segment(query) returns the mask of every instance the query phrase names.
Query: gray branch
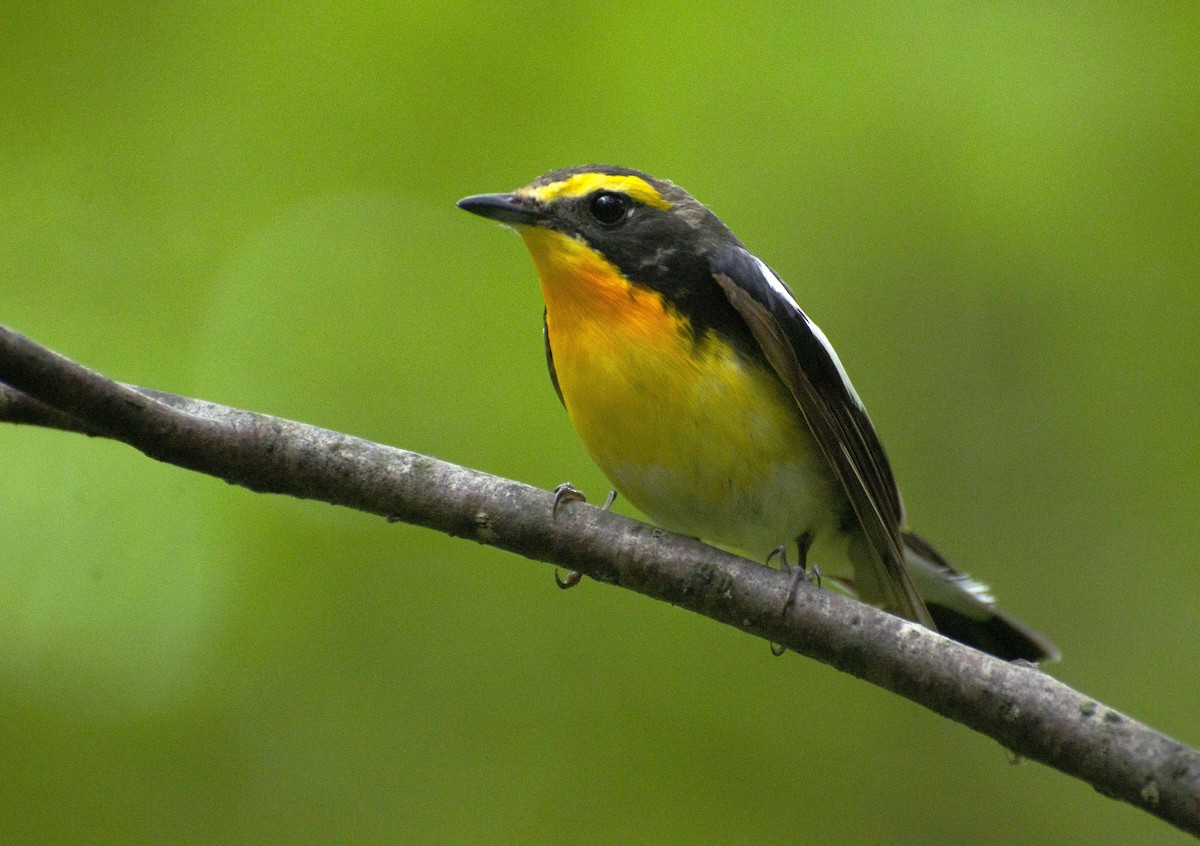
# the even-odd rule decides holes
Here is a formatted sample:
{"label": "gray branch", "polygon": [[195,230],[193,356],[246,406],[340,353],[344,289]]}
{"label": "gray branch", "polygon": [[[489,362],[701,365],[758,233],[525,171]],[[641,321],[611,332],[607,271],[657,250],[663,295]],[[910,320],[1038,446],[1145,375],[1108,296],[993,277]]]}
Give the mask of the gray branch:
{"label": "gray branch", "polygon": [[700,543],[585,504],[570,503],[553,519],[549,492],[414,453],[296,422],[115,382],[0,326],[0,420],[48,427],[119,440],[158,460],[214,476],[253,490],[318,500],[433,529],[581,572],[595,580],[623,587],[706,616],[832,666],[909,699],[992,738],[1019,755],[1052,766],[1195,835],[1200,835],[1200,753],[1061,683],[1036,668],[1007,663],[834,592],[802,583],[787,619],[781,617],[789,580],[781,573]]}

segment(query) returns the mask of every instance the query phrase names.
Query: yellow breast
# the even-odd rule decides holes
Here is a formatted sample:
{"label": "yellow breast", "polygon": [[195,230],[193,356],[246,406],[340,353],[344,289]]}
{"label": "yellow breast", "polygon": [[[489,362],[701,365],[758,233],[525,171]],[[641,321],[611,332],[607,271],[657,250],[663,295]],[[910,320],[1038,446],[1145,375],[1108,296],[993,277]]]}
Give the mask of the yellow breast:
{"label": "yellow breast", "polygon": [[547,328],[558,380],[569,416],[593,459],[625,497],[661,526],[761,555],[807,530],[820,531],[837,521],[833,482],[787,389],[766,365],[747,359],[711,332],[696,339],[688,323],[653,290],[627,282],[612,264],[580,241],[547,229],[520,227],[537,266],[547,310]]}

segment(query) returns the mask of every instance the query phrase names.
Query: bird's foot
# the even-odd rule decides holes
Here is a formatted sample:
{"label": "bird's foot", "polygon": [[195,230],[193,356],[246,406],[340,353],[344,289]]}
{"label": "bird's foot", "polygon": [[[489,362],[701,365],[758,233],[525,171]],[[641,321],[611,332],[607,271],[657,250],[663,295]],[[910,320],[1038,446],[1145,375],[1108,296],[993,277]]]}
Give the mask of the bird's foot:
{"label": "bird's foot", "polygon": [[[556,519],[560,507],[569,502],[587,502],[586,495],[575,487],[569,482],[565,482],[554,488],[554,497],[552,507],[552,520]],[[555,581],[558,587],[565,590],[576,586],[583,579],[583,573],[576,571],[569,571],[564,578],[556,567],[554,575]],[[610,490],[602,507],[604,511],[610,510],[612,505],[615,501],[617,494],[615,490]]]}
{"label": "bird's foot", "polygon": [[[790,566],[787,560],[787,550],[785,545],[779,546],[768,555],[765,563],[770,566],[772,559],[778,557],[781,571],[791,575],[785,600],[780,613],[781,619],[785,618],[788,612],[794,604],[801,581],[806,581],[821,586],[821,576],[819,568],[815,565],[809,569],[807,565],[807,555],[813,541],[811,533],[806,532],[795,539],[799,555],[799,561],[796,566]],[[772,643],[770,649],[777,658],[787,651],[786,645]]]}

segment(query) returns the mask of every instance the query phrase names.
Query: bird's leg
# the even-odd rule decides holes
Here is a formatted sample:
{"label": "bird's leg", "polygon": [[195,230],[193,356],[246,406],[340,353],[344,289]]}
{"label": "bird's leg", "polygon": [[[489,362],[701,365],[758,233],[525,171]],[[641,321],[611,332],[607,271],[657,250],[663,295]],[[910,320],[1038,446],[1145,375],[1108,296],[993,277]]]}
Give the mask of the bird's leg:
{"label": "bird's leg", "polygon": [[811,577],[807,565],[807,556],[813,542],[812,532],[805,532],[796,539],[799,557],[798,565],[792,569],[792,576],[787,595],[781,614],[785,616],[790,608],[794,603],[800,580],[814,580],[819,587],[821,578],[819,570],[814,564]]}
{"label": "bird's leg", "polygon": [[[814,564],[811,577],[807,565],[807,556],[813,542],[812,532],[805,532],[796,538],[799,561],[795,567],[789,567],[786,556],[786,547],[782,545],[768,555],[767,562],[768,566],[772,558],[778,555],[780,562],[780,571],[792,573],[784,605],[781,610],[781,618],[785,618],[788,611],[794,603],[801,580],[815,580],[818,586],[820,585],[820,571]],[[777,657],[786,652],[786,647],[778,644],[771,644],[771,653]]]}
{"label": "bird's leg", "polygon": [[[552,509],[552,520],[556,519],[560,507],[567,502],[587,502],[585,493],[575,488],[570,482],[565,482],[555,488]],[[575,586],[583,579],[583,574],[577,571],[569,571],[565,577],[561,577],[556,567],[554,575],[555,581],[558,587],[565,590]],[[610,510],[618,493],[611,489],[602,507],[604,511]]]}
{"label": "bird's leg", "polygon": [[796,538],[799,560],[796,566],[790,566],[787,559],[787,550],[785,545],[781,545],[769,553],[765,563],[769,566],[774,558],[778,557],[781,572],[790,573],[792,577],[790,582],[786,600],[781,613],[785,614],[794,603],[800,581],[805,580],[816,583],[819,588],[821,581],[820,569],[815,564],[810,570],[807,565],[807,556],[813,542],[812,532],[806,532]]}

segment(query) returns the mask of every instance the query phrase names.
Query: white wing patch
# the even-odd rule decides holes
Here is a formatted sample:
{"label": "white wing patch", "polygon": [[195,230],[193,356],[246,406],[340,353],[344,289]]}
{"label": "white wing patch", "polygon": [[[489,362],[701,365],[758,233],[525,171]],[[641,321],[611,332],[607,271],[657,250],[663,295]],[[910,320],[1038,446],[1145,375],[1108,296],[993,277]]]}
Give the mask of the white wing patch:
{"label": "white wing patch", "polygon": [[980,605],[989,609],[995,607],[995,600],[988,585],[967,575],[950,570],[931,561],[909,547],[905,552],[905,560],[909,573],[922,597],[928,602],[939,604],[975,619],[984,619],[980,615]]}
{"label": "white wing patch", "polygon": [[996,605],[995,599],[990,587],[986,584],[966,574],[956,573],[946,576],[960,588],[981,602],[987,605]]}
{"label": "white wing patch", "polygon": [[823,332],[804,312],[799,306],[790,292],[784,284],[770,269],[763,261],[756,256],[751,255],[771,288],[778,295],[798,313],[832,359],[846,389],[860,409],[865,412],[865,408],[836,352]]}
{"label": "white wing patch", "polygon": [[763,261],[756,256],[751,255],[770,287],[797,311],[803,313],[788,289]]}

